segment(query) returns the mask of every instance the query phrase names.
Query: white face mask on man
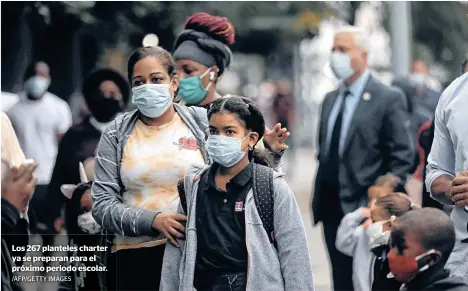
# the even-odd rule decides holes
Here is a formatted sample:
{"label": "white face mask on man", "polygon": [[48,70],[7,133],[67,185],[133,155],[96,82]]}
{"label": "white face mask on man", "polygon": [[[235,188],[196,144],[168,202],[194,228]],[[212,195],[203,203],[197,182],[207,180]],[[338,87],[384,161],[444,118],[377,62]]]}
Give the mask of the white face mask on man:
{"label": "white face mask on man", "polygon": [[25,85],[25,89],[28,94],[32,97],[36,99],[37,99],[43,96],[47,90],[50,84],[49,80],[47,78],[40,76],[33,76],[26,81]]}
{"label": "white face mask on man", "polygon": [[351,65],[351,58],[347,54],[339,52],[333,51],[330,57],[330,66],[333,72],[337,78],[341,80],[345,80],[351,77],[354,73],[355,72]]}

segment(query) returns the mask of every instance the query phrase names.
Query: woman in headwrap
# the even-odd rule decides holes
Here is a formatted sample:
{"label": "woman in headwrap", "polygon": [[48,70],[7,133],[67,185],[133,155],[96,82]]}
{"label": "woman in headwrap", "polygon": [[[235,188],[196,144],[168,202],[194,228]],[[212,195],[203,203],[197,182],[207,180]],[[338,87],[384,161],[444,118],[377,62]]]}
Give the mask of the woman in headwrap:
{"label": "woman in headwrap", "polygon": [[[173,56],[176,62],[177,72],[180,79],[179,83],[178,96],[183,104],[190,106],[198,106],[208,109],[211,103],[222,97],[216,90],[216,86],[219,79],[231,63],[232,57],[232,53],[229,46],[233,44],[235,40],[235,35],[234,26],[226,17],[214,16],[207,13],[200,12],[194,14],[187,19],[185,25],[185,30],[180,33],[175,42]],[[263,145],[266,145],[267,152],[267,160],[270,156],[278,159],[281,157],[283,151],[289,147],[283,143],[290,135],[286,128],[281,128],[281,124],[277,124],[272,130],[266,129],[263,141],[259,143],[258,149],[261,150]]]}

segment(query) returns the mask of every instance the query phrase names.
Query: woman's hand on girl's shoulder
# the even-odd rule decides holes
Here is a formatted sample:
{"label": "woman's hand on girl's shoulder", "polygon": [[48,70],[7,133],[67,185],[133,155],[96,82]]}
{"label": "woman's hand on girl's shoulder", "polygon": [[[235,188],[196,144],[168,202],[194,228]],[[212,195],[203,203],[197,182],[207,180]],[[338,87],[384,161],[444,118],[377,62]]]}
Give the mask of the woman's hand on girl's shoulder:
{"label": "woman's hand on girl's shoulder", "polygon": [[165,236],[174,246],[179,247],[178,242],[173,238],[176,237],[182,239],[184,238],[185,226],[180,222],[188,220],[186,216],[181,214],[166,212],[158,213],[153,221],[152,227],[156,230],[165,235]]}

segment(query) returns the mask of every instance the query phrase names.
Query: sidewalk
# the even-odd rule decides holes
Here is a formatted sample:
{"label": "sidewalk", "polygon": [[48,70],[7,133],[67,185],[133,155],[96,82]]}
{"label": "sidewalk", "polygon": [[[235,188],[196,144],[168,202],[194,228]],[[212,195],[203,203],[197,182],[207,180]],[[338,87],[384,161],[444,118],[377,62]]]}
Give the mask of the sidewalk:
{"label": "sidewalk", "polygon": [[285,156],[285,165],[286,179],[294,193],[302,213],[308,239],[309,246],[314,278],[314,283],[317,291],[331,291],[331,272],[328,259],[328,255],[323,237],[321,224],[312,228],[312,219],[310,211],[310,205],[313,185],[315,178],[317,164],[314,150],[308,149],[298,149],[293,157],[289,156]]}

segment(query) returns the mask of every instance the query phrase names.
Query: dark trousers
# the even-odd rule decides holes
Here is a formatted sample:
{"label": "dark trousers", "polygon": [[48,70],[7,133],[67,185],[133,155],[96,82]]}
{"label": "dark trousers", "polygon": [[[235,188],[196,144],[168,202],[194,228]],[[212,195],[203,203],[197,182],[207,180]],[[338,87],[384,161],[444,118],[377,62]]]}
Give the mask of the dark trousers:
{"label": "dark trousers", "polygon": [[245,291],[247,283],[247,273],[230,273],[217,276],[219,275],[213,277],[209,277],[205,275],[201,278],[195,278],[196,283],[194,287],[199,291]]}
{"label": "dark trousers", "polygon": [[335,246],[337,231],[340,221],[323,221],[323,227],[325,240],[327,247],[329,255],[332,268],[333,283],[335,291],[353,291],[352,272],[352,258],[344,254],[337,250]]}
{"label": "dark trousers", "polygon": [[107,287],[109,291],[112,290],[159,290],[165,245],[160,246],[121,250],[110,255],[108,259]]}
{"label": "dark trousers", "polygon": [[337,230],[341,221],[344,216],[340,203],[339,194],[339,190],[337,189],[338,181],[330,181],[332,182],[322,184],[322,190],[324,202],[320,208],[323,209],[322,214],[322,220],[325,240],[327,247],[332,268],[332,273],[334,289],[336,291],[353,291],[352,272],[352,258],[344,254],[337,250],[335,245],[337,233]]}

